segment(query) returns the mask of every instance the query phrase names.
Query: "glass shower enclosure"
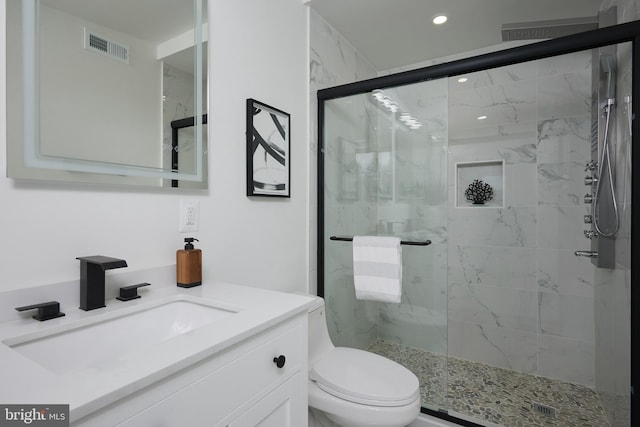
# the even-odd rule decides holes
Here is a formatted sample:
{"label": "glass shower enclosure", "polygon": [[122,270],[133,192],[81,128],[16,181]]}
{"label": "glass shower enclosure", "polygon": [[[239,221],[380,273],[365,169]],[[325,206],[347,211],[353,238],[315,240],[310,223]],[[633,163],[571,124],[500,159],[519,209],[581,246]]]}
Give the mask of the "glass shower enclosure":
{"label": "glass shower enclosure", "polygon": [[[377,352],[408,367],[420,379],[423,412],[479,425],[629,426],[631,421],[631,308],[633,299],[631,261],[631,154],[633,97],[631,51],[638,23],[584,37],[569,37],[319,92],[319,294],[325,298],[329,331],[335,344]],[[397,304],[355,299],[351,244],[340,239],[360,235],[395,235],[409,242],[432,242],[428,245],[402,245],[403,273],[402,300]],[[610,230],[614,205],[619,226],[613,237],[594,230],[594,220]],[[612,261],[606,268],[598,265],[598,258]]]}

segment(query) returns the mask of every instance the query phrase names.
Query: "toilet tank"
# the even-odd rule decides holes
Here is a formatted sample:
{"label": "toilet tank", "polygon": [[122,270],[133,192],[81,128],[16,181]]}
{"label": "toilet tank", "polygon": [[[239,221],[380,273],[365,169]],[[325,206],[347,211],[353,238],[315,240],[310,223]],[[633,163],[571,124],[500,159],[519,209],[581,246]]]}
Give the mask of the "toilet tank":
{"label": "toilet tank", "polygon": [[311,368],[318,359],[324,354],[331,351],[335,348],[329,336],[326,320],[324,300],[320,297],[316,296],[312,296],[316,300],[309,305],[308,317],[309,339],[309,367]]}

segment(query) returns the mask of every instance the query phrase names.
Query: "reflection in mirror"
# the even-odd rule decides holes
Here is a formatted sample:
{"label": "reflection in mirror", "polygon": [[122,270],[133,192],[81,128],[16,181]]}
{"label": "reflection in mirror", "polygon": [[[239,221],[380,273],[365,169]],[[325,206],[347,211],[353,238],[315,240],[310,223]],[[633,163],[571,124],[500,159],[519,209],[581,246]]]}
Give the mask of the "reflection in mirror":
{"label": "reflection in mirror", "polygon": [[[23,111],[15,120],[9,120],[8,141],[8,173],[10,177],[101,182],[122,181],[126,183],[166,186],[173,180],[198,182],[198,188],[206,188],[202,120],[196,120],[191,147],[182,154],[192,156],[190,162],[180,161],[177,169],[172,168],[171,122],[189,117],[202,117],[206,103],[206,24],[202,24],[205,0],[27,0],[7,2],[7,57],[8,99]],[[98,174],[117,175],[102,180]]]}
{"label": "reflection in mirror", "polygon": [[[197,159],[195,153],[196,149],[195,138],[195,117],[189,117],[170,122],[171,132],[171,169],[194,173],[196,166]],[[181,181],[175,179],[171,181],[171,187],[192,188],[203,188],[201,182]],[[204,114],[202,118],[203,140],[205,157],[207,153],[207,114]],[[204,176],[203,182],[207,182],[207,165],[205,164],[203,170]]]}

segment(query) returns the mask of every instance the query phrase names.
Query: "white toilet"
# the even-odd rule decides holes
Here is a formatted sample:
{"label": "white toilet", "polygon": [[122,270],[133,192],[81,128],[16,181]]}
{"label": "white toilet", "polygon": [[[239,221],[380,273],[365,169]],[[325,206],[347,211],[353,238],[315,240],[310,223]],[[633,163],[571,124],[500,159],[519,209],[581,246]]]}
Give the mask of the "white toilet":
{"label": "white toilet", "polygon": [[419,414],[421,405],[418,379],[412,372],[393,361],[367,351],[343,347],[335,347],[329,336],[325,316],[324,300],[317,296],[309,312],[309,427],[324,427],[331,424],[319,420],[326,418],[336,425],[343,427],[403,427],[411,423]]}

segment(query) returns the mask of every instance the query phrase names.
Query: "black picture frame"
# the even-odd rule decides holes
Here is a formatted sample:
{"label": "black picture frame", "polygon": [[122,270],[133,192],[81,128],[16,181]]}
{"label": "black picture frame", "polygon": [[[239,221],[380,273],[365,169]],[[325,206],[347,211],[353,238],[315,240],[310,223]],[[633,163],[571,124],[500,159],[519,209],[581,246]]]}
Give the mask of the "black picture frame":
{"label": "black picture frame", "polygon": [[247,196],[280,197],[290,198],[290,114],[249,97],[246,102],[246,137],[247,159]]}

